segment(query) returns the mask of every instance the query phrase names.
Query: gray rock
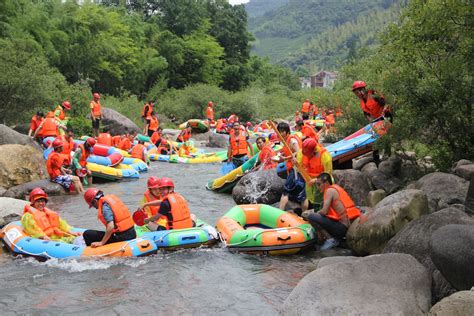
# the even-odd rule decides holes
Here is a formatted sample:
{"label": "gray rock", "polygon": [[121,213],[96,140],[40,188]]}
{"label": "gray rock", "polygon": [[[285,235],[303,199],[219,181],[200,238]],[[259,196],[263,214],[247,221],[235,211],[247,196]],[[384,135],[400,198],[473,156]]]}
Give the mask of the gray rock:
{"label": "gray rock", "polygon": [[398,156],[395,155],[386,160],[381,162],[378,167],[379,170],[384,174],[390,177],[398,177],[400,174],[402,163],[402,159]]}
{"label": "gray rock", "polygon": [[404,254],[386,254],[371,256],[323,266],[305,276],[298,284],[285,301],[282,310],[282,314],[287,315],[415,315],[423,315],[429,311],[430,305],[430,278],[426,269],[411,256]]}
{"label": "gray rock", "polygon": [[1,124],[0,125],[0,145],[12,144],[27,145],[31,146],[37,150],[42,151],[42,150],[38,143],[37,143],[32,139],[26,135],[19,133],[5,125]]}
{"label": "gray rock", "polygon": [[325,266],[337,263],[344,263],[348,262],[348,263],[356,261],[360,259],[360,257],[350,256],[334,256],[332,257],[326,257],[319,260],[317,264],[317,269],[321,268]]}
{"label": "gray rock", "polygon": [[362,167],[361,171],[367,178],[373,171],[378,169],[376,164],[373,162],[369,162]]}
{"label": "gray rock", "polygon": [[382,189],[377,189],[379,190],[370,191],[367,198],[367,205],[372,208],[376,206],[377,202],[378,203],[382,200],[387,196],[387,193]]}
{"label": "gray rock", "polygon": [[48,195],[55,195],[68,194],[61,185],[57,184],[45,179],[46,180],[42,180],[30,182],[21,185],[15,186],[6,191],[3,196],[7,197],[23,199],[27,199],[29,194],[34,188],[39,187],[43,189]]}
{"label": "gray rock", "polygon": [[47,173],[44,160],[41,152],[28,145],[12,144],[8,144],[6,145],[0,145],[0,186],[7,188],[17,185],[36,180],[44,179],[48,176]]}
{"label": "gray rock", "polygon": [[465,210],[468,214],[473,215],[474,215],[474,176],[472,176],[470,181],[469,184],[468,191],[465,202]]}
{"label": "gray rock", "polygon": [[450,294],[455,290],[452,287],[440,273],[431,260],[430,251],[430,239],[433,232],[446,225],[453,224],[467,224],[474,225],[474,219],[466,214],[458,208],[452,206],[437,212],[422,216],[410,222],[387,243],[383,252],[386,253],[405,253],[414,256],[419,262],[423,264],[432,275],[432,292],[433,302],[437,302],[442,298]]}
{"label": "gray rock", "polygon": [[28,123],[20,123],[12,127],[13,129],[14,130],[22,134],[27,135],[28,135],[29,130],[30,128],[30,124]]}
{"label": "gray rock", "polygon": [[453,165],[452,169],[453,173],[455,169],[461,166],[465,165],[474,164],[474,161],[469,160],[465,159],[462,159],[460,160]]}
{"label": "gray rock", "polygon": [[8,189],[3,188],[5,187],[0,187],[0,197],[4,195],[7,190]]}
{"label": "gray rock", "polygon": [[142,130],[135,123],[125,116],[116,111],[112,109],[103,107],[102,112],[103,118],[101,122],[101,129],[113,135],[117,135],[126,134],[132,132],[140,133]]}
{"label": "gray rock", "polygon": [[164,129],[163,132],[163,136],[164,136],[171,140],[176,140],[176,139],[180,132],[180,130],[172,129]]}
{"label": "gray rock", "polygon": [[337,184],[344,188],[354,201],[356,205],[366,205],[366,200],[369,193],[371,189],[370,185],[367,179],[361,171],[349,169],[344,170],[334,170],[333,175]]}
{"label": "gray rock", "polygon": [[470,180],[473,175],[474,177],[474,164],[469,164],[465,165],[462,165],[458,167],[454,170],[454,174],[468,181]]}
{"label": "gray rock", "polygon": [[361,159],[353,159],[353,169],[357,170],[361,170],[365,165],[371,162],[373,162],[373,157],[371,154],[370,156],[359,158]]}
{"label": "gray rock", "polygon": [[225,134],[214,133],[210,133],[208,147],[219,148],[227,148],[229,144],[229,135]]}
{"label": "gray rock", "polygon": [[283,192],[284,180],[277,176],[275,169],[270,169],[268,170],[262,170],[248,173],[242,177],[232,191],[232,197],[237,204],[272,204],[279,201]]}
{"label": "gray rock", "polygon": [[4,197],[0,197],[0,228],[4,226],[12,221],[20,220],[25,205],[29,204],[27,201]]}
{"label": "gray rock", "polygon": [[402,181],[398,178],[387,175],[378,169],[376,169],[369,172],[366,172],[366,174],[373,186],[377,189],[382,189],[388,193],[388,194],[392,194],[398,190],[402,187]]}
{"label": "gray rock", "polygon": [[468,190],[468,182],[460,177],[451,174],[439,172],[435,172],[427,175],[418,180],[415,187],[424,191],[428,198],[430,212],[434,212],[447,207],[452,204],[464,204],[466,195]]}
{"label": "gray rock", "polygon": [[192,133],[192,139],[196,140],[197,141],[203,141],[207,143],[208,143],[211,132],[208,131],[204,133],[200,132],[201,133]]}
{"label": "gray rock", "polygon": [[459,290],[467,290],[474,287],[474,271],[473,267],[474,257],[474,225],[457,225],[451,224],[442,227],[434,232],[431,237],[430,243],[431,251],[431,258],[435,266],[448,281],[452,285]]}
{"label": "gray rock", "polygon": [[394,236],[408,223],[424,214],[428,213],[428,205],[426,196],[421,190],[404,190],[388,196],[377,204],[373,211],[353,222],[348,231],[346,236],[348,246],[357,254],[374,254],[382,252],[387,242]]}
{"label": "gray rock", "polygon": [[439,302],[430,309],[429,316],[457,316],[474,315],[474,291],[462,291],[455,293],[450,296],[445,298]]}

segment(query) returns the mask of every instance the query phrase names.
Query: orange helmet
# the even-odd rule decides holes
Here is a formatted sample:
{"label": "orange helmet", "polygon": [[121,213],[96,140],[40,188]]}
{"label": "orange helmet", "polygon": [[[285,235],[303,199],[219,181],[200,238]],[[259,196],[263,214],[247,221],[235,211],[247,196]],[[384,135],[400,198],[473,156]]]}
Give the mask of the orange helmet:
{"label": "orange helmet", "polygon": [[53,142],[52,145],[54,149],[56,149],[62,147],[64,145],[62,140],[60,138],[56,138]]}
{"label": "orange helmet", "polygon": [[44,191],[44,190],[39,187],[36,187],[31,191],[29,195],[29,199],[30,203],[34,203],[36,200],[41,199],[45,199],[46,201],[48,200],[48,196]]}
{"label": "orange helmet", "polygon": [[166,178],[166,177],[161,179],[161,182],[159,186],[161,188],[165,187],[169,187],[174,188],[174,184],[171,178]]}
{"label": "orange helmet", "polygon": [[89,188],[84,194],[84,198],[86,202],[89,206],[89,208],[91,208],[93,202],[99,194],[103,192],[96,188]]}
{"label": "orange helmet", "polygon": [[93,98],[96,99],[100,99],[100,94],[98,93],[93,93]]}
{"label": "orange helmet", "polygon": [[307,138],[303,141],[302,152],[304,155],[308,155],[314,151],[317,145],[317,143],[315,139],[311,138]]}
{"label": "orange helmet", "polygon": [[151,176],[147,181],[147,185],[148,189],[150,189],[159,188],[161,184],[161,179],[157,177]]}
{"label": "orange helmet", "polygon": [[366,83],[363,81],[355,81],[352,86],[352,91],[356,90],[357,89],[364,88],[366,87]]}
{"label": "orange helmet", "polygon": [[71,108],[71,104],[69,103],[71,102],[65,101],[63,102],[62,103],[62,107],[68,110],[72,109]]}

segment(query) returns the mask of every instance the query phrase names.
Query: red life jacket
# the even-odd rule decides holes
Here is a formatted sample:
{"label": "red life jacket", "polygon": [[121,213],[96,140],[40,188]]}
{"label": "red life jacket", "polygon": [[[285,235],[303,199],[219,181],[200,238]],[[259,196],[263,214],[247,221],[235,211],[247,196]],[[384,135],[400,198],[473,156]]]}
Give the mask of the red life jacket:
{"label": "red life jacket", "polygon": [[58,128],[56,123],[56,119],[53,117],[46,117],[43,122],[43,124],[40,132],[43,137],[47,137],[50,136],[54,137],[58,136]]}
{"label": "red life jacket", "polygon": [[79,161],[79,164],[84,168],[86,167],[87,163],[87,159],[90,155],[90,152],[86,150],[84,144],[80,144],[78,147],[81,151],[81,157]]}
{"label": "red life jacket", "polygon": [[[43,118],[39,118],[35,115],[34,115],[31,120],[30,124],[30,128],[33,132],[34,133],[36,131],[43,120]],[[42,136],[40,131],[37,135],[38,137],[41,136]]]}
{"label": "red life jacket", "polygon": [[263,164],[265,170],[271,169],[276,167],[276,162],[271,160],[272,157],[276,156],[276,152],[272,149],[271,145],[265,145],[262,149],[259,154],[259,160],[261,164]]}
{"label": "red life jacket", "polygon": [[92,100],[90,104],[91,104],[92,108],[92,113],[94,117],[97,117],[101,116],[101,106],[100,101],[95,102],[97,101]]}
{"label": "red life jacket", "polygon": [[156,131],[155,131],[150,138],[151,143],[155,144],[160,140],[162,135]]}
{"label": "red life jacket", "polygon": [[303,154],[302,163],[309,175],[314,178],[318,176],[325,171],[321,159],[322,155],[327,151],[323,146],[318,144],[317,146],[318,150],[318,151],[313,157],[309,158],[308,156],[304,155]]}
{"label": "red life jacket", "polygon": [[151,116],[150,119],[151,120],[149,125],[148,129],[152,131],[157,131],[159,127],[159,123],[158,119],[154,116]]}
{"label": "red life jacket", "polygon": [[143,160],[143,152],[146,147],[142,144],[136,144],[132,149],[131,153],[131,157],[133,158],[137,158]]}
{"label": "red life jacket", "polygon": [[[325,189],[324,194],[324,198],[325,198],[327,190],[330,188],[336,189],[340,197],[336,200],[333,200],[326,216],[331,219],[336,221],[340,221],[343,216],[347,216],[350,221],[360,216],[361,214],[360,210],[356,207],[354,202],[345,190],[338,185],[334,184]],[[335,210],[336,203],[342,203],[345,210],[342,216]]]}
{"label": "red life jacket", "polygon": [[121,136],[119,135],[115,135],[117,136],[113,136],[112,139],[112,146],[113,146],[118,148],[121,138]]}
{"label": "red life jacket", "polygon": [[55,179],[57,177],[62,174],[60,168],[61,167],[54,166],[52,165],[52,161],[57,159],[59,161],[59,165],[62,166],[64,162],[64,156],[61,154],[54,151],[53,151],[49,154],[48,159],[46,164],[47,170],[51,180]]}
{"label": "red life jacket", "polygon": [[182,130],[178,136],[177,141],[180,142],[184,142],[188,141],[191,137],[191,132],[189,131],[186,128]]}
{"label": "red life jacket", "polygon": [[238,137],[238,139],[236,139],[235,135],[231,135],[230,140],[232,155],[232,156],[243,155],[249,154],[248,153],[248,151],[246,137],[240,133]]}
{"label": "red life jacket", "polygon": [[214,121],[214,111],[212,107],[208,106],[207,109],[206,118],[212,121]]}
{"label": "red life jacket", "polygon": [[[290,147],[291,147],[291,139],[296,139],[297,142],[300,150],[302,149],[302,142],[300,137],[299,137],[295,134],[288,136],[288,138],[286,140],[287,145]],[[283,152],[285,157],[291,156],[293,154],[285,147],[283,147]],[[288,159],[286,163],[287,167],[288,172],[293,166],[291,159],[289,161]]]}
{"label": "red life jacket", "polygon": [[35,221],[39,228],[49,237],[53,235],[62,236],[64,235],[64,232],[59,229],[60,219],[59,215],[55,212],[45,207],[43,212],[39,210],[30,205],[25,205],[23,214],[29,213],[32,214]]}
{"label": "red life jacket", "polygon": [[306,123],[304,123],[303,127],[302,125],[301,133],[306,137],[312,138],[316,140],[317,143],[319,140],[319,136],[318,134],[312,126]]}
{"label": "red life jacket", "polygon": [[191,217],[190,211],[187,203],[181,195],[177,193],[170,193],[162,200],[170,202],[171,209],[172,221],[168,220],[168,229],[178,229],[193,228],[193,223]]}
{"label": "red life jacket", "polygon": [[[382,116],[384,107],[377,102],[373,97],[373,94],[376,92],[373,90],[368,90],[367,95],[367,99],[366,103],[361,97],[360,100],[360,105],[363,111],[366,113],[370,114],[374,119],[379,117]],[[383,96],[380,97],[383,98]]]}
{"label": "red life jacket", "polygon": [[119,149],[127,151],[131,149],[131,142],[129,138],[125,136],[125,137],[122,138],[119,144]]}
{"label": "red life jacket", "polygon": [[304,113],[309,113],[310,111],[310,102],[305,101],[304,103],[303,101],[301,112]]}
{"label": "red life jacket", "polygon": [[98,214],[98,218],[106,227],[107,225],[102,213],[103,203],[106,202],[110,206],[113,213],[114,219],[114,223],[115,227],[114,229],[114,233],[126,231],[134,226],[134,222],[131,214],[128,209],[122,201],[116,196],[112,194],[108,194],[110,195],[106,195],[99,200]]}

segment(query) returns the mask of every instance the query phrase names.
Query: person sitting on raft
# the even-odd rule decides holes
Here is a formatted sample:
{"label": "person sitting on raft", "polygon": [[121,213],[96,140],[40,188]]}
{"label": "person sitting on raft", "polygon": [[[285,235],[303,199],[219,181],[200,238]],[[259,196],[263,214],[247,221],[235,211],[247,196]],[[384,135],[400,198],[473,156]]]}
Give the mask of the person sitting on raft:
{"label": "person sitting on raft", "polygon": [[71,232],[72,227],[55,212],[47,208],[48,196],[41,188],[37,187],[32,190],[29,196],[30,205],[25,205],[21,221],[21,223],[26,234],[34,238],[37,238],[45,240],[54,240],[72,244],[76,237],[82,234],[78,232]]}
{"label": "person sitting on raft", "polygon": [[[87,180],[87,184],[90,185],[92,184],[92,173],[87,167],[87,159],[90,155],[93,147],[96,143],[95,139],[93,137],[89,137],[84,143],[79,145],[74,153],[72,161],[72,169],[77,175],[81,175],[85,183]],[[87,179],[84,177],[87,176]]]}
{"label": "person sitting on raft", "polygon": [[252,157],[253,155],[253,150],[252,146],[248,143],[247,138],[242,131],[239,122],[234,122],[233,127],[234,132],[230,135],[228,151],[227,155],[228,161],[232,161],[236,169],[247,161],[249,157],[248,158],[249,152]]}
{"label": "person sitting on raft", "polygon": [[330,174],[326,173],[321,173],[317,178],[316,185],[323,194],[324,198],[323,207],[316,213],[312,213],[308,215],[309,222],[315,227],[318,232],[319,230],[326,239],[320,250],[327,250],[339,245],[340,241],[344,238],[351,223],[351,221],[360,216],[360,210],[356,207],[354,202],[346,191],[338,185],[333,184]]}
{"label": "person sitting on raft", "polygon": [[166,227],[158,225],[149,225],[150,230],[161,230],[180,229],[191,228],[195,226],[195,216],[190,213],[189,207],[185,199],[178,193],[174,192],[174,184],[171,178],[162,178],[159,185],[160,193],[162,200],[156,200],[143,204],[143,208],[151,206],[159,206],[157,214],[149,218],[145,219],[144,223],[146,224],[157,221],[160,217],[164,217],[167,219],[166,223]]}
{"label": "person sitting on raft", "polygon": [[188,141],[191,138],[192,134],[192,129],[189,123],[187,123],[186,126],[180,133],[177,137],[177,140],[175,141],[183,143]]}
{"label": "person sitting on raft", "polygon": [[98,220],[103,223],[107,231],[87,230],[82,235],[87,246],[98,247],[111,243],[135,239],[136,237],[136,233],[134,227],[134,222],[131,214],[125,204],[116,196],[112,194],[104,195],[103,191],[96,188],[89,188],[84,195],[84,199],[89,206],[98,209]]}
{"label": "person sitting on raft", "polygon": [[132,158],[140,159],[144,162],[146,162],[149,166],[149,161],[147,153],[147,149],[144,144],[144,141],[139,139],[138,144],[134,145],[130,151],[131,152],[129,152]]}
{"label": "person sitting on raft", "polygon": [[[161,201],[162,197],[160,187],[161,183],[161,179],[157,177],[151,176],[147,181],[147,190],[144,194],[144,196],[141,202],[142,208],[146,213],[148,218],[150,218],[157,215],[159,210],[159,206],[155,205],[147,206],[145,208],[144,204],[149,202],[156,201]],[[156,221],[148,223],[148,226],[152,228],[151,230],[157,230],[161,225],[162,229],[166,229],[167,222],[167,218],[164,216],[160,216]],[[154,224],[159,225],[154,227],[153,228]]]}
{"label": "person sitting on raft", "polygon": [[66,158],[61,152],[63,151],[63,141],[57,137],[52,144],[54,150],[49,154],[46,164],[47,170],[49,174],[51,181],[62,185],[65,189],[70,190],[71,184],[73,184],[77,191],[82,194],[84,191],[82,184],[79,177],[71,175],[71,170],[64,168],[64,162]]}
{"label": "person sitting on raft", "polygon": [[276,156],[276,152],[275,152],[272,147],[274,145],[270,142],[267,144],[264,137],[258,137],[256,141],[257,146],[260,152],[258,158],[258,160],[255,165],[257,169],[261,166],[264,170],[275,168],[277,164],[276,163],[272,158]]}
{"label": "person sitting on raft", "polygon": [[160,127],[158,127],[156,131],[150,136],[150,142],[156,146],[157,147],[159,147],[162,140],[162,135],[163,129]]}

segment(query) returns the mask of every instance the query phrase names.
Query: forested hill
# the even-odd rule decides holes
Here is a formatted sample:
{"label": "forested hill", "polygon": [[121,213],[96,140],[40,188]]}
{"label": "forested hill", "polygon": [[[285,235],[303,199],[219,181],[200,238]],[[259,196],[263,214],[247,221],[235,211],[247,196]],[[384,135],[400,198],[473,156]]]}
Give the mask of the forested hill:
{"label": "forested hill", "polygon": [[280,7],[289,3],[289,0],[253,0],[245,4],[245,7],[248,14],[250,18],[252,18],[259,17],[263,15],[267,12],[275,10]]}
{"label": "forested hill", "polygon": [[[350,56],[349,51],[353,53],[356,49],[374,42],[375,34],[380,31],[387,22],[394,21],[398,15],[398,7],[401,0],[344,0],[336,1],[314,0],[289,0],[287,4],[278,7],[261,15],[249,19],[249,29],[255,36],[254,51],[257,55],[270,57],[271,61],[291,66],[294,70],[300,65],[312,68],[338,68]],[[247,9],[249,16],[253,16],[252,6],[248,4]]]}

